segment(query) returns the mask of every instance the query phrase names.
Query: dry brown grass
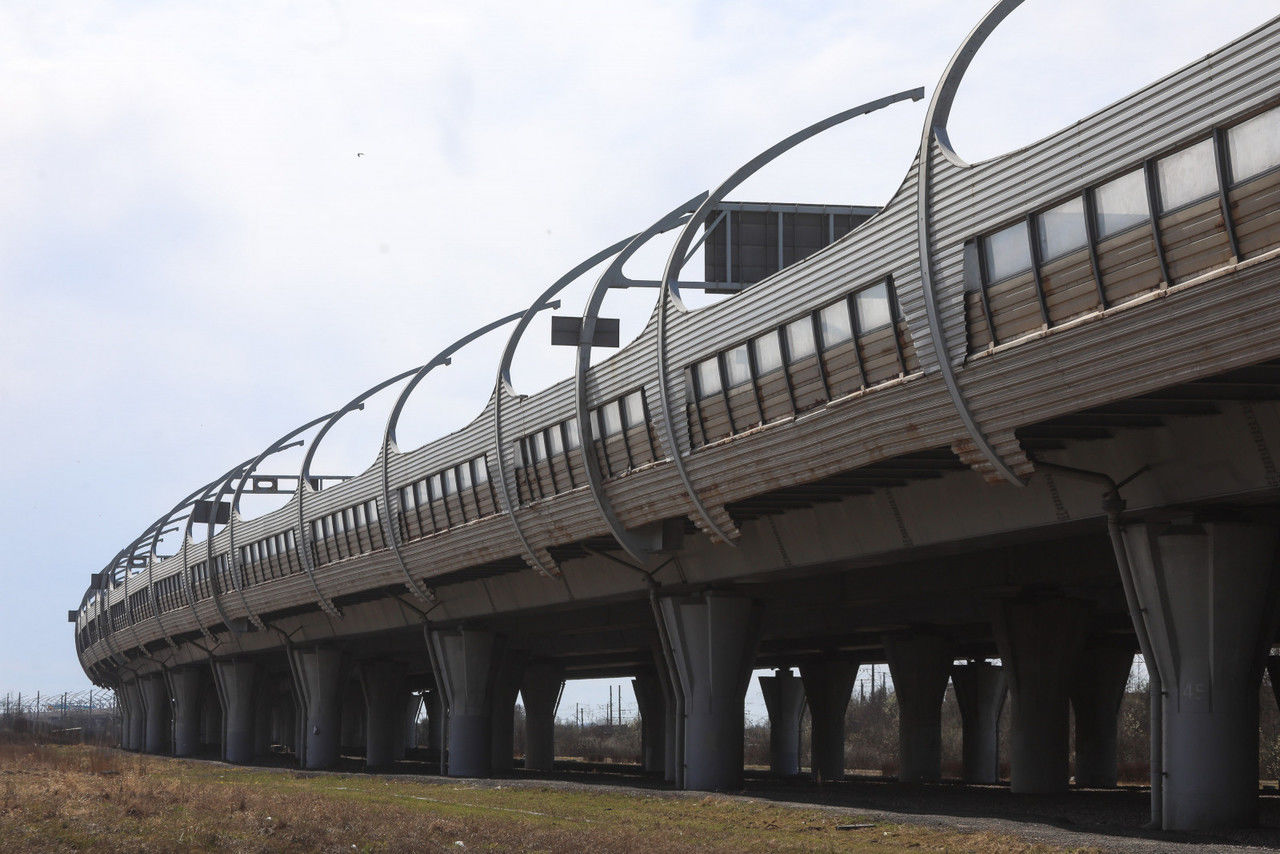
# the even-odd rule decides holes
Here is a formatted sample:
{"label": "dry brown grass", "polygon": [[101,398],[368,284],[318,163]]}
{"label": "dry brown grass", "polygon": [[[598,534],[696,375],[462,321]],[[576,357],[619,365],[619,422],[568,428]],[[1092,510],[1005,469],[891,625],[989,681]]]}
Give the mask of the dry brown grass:
{"label": "dry brown grass", "polygon": [[995,834],[950,832],[879,823],[854,830],[837,830],[837,824],[852,820],[818,810],[747,802],[723,797],[688,798],[546,788],[482,787],[459,782],[348,775],[320,775],[249,769],[134,755],[93,748],[4,745],[0,747],[0,850],[37,851],[471,851],[598,851],[602,852],[767,851],[898,851],[910,849],[987,852],[1041,852],[1053,850]]}

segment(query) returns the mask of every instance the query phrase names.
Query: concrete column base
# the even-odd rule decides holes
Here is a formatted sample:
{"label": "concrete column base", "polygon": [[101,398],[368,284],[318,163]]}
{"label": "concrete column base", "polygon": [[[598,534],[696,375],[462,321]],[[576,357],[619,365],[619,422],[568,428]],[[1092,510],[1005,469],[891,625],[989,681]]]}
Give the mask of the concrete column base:
{"label": "concrete column base", "polygon": [[366,662],[360,666],[360,679],[365,705],[365,760],[367,768],[386,768],[403,756],[406,685],[405,687],[406,666],[396,662]]}
{"label": "concrete column base", "polygon": [[340,759],[343,689],[345,685],[346,663],[341,650],[325,647],[297,648],[290,651],[290,665],[293,679],[301,696],[300,710],[299,759],[302,767],[308,769],[322,769],[332,767]]}
{"label": "concrete column base", "polygon": [[1264,660],[1276,630],[1276,530],[1270,525],[1216,522],[1191,523],[1132,525],[1124,534],[1138,599],[1148,627],[1151,645],[1164,685],[1164,754],[1163,827],[1175,830],[1199,830],[1253,826],[1258,818],[1258,689]]}
{"label": "concrete column base", "polygon": [[799,668],[811,719],[811,762],[814,778],[820,782],[838,780],[844,777],[845,717],[852,690],[860,665],[855,661],[829,659],[804,664]]}
{"label": "concrete column base", "polygon": [[167,671],[168,688],[173,698],[173,754],[182,757],[197,755],[200,750],[201,689],[205,675],[203,666],[191,665]]}
{"label": "concrete column base", "polygon": [[718,591],[709,591],[698,596],[660,599],[659,608],[665,631],[673,649],[676,673],[684,700],[683,755],[684,763],[683,788],[697,790],[736,790],[742,786],[744,732],[743,728],[744,698],[759,640],[759,608],[748,598]]}
{"label": "concrete column base", "polygon": [[554,720],[564,682],[562,670],[552,662],[540,661],[526,666],[521,692],[524,703],[526,735],[525,742],[525,770],[548,772],[554,768]]}
{"label": "concrete column base", "polygon": [[1012,722],[1010,738],[1011,790],[1016,793],[1058,793],[1069,787],[1069,685],[1088,619],[1088,603],[1050,594],[1025,596],[1000,602],[995,606],[993,624],[1001,658],[1008,677],[1012,702]]}
{"label": "concrete column base", "polygon": [[802,680],[794,675],[790,668],[776,669],[774,676],[760,676],[758,679],[770,721],[770,742],[771,772],[785,776],[794,776],[800,774],[800,725],[805,703],[805,694]]}
{"label": "concrete column base", "polygon": [[1007,683],[1004,669],[985,661],[972,661],[966,664],[953,666],[951,675],[962,720],[962,776],[965,783],[992,784],[999,782],[999,721],[1007,691]]}
{"label": "concrete column base", "polygon": [[156,673],[144,677],[139,680],[143,707],[145,715],[145,730],[143,750],[153,754],[164,754],[169,752],[171,744],[170,735],[170,728],[172,721],[172,712],[168,688],[164,674]]}
{"label": "concrete column base", "polygon": [[643,671],[632,680],[632,686],[641,720],[641,750],[642,768],[647,773],[662,773],[665,765],[665,745],[666,705],[658,675],[651,671]]}
{"label": "concrete column base", "polygon": [[941,707],[953,660],[949,643],[944,638],[927,634],[916,634],[908,636],[885,636],[884,643],[899,710],[900,768],[898,778],[901,782],[935,782],[941,779]]}
{"label": "concrete column base", "polygon": [[1118,715],[1133,664],[1135,652],[1128,644],[1117,645],[1089,644],[1080,656],[1072,678],[1070,698],[1075,720],[1075,784],[1087,788],[1113,788],[1117,786],[1117,731]]}
{"label": "concrete column base", "polygon": [[214,677],[222,707],[222,757],[225,761],[238,764],[246,764],[252,761],[254,754],[254,691],[257,678],[257,665],[248,659],[229,659],[213,661]]}
{"label": "concrete column base", "polygon": [[491,633],[473,630],[432,631],[429,636],[437,684],[444,691],[447,705],[447,744],[444,773],[457,777],[487,777],[491,770],[492,726],[492,668],[495,656],[501,653],[497,638]]}

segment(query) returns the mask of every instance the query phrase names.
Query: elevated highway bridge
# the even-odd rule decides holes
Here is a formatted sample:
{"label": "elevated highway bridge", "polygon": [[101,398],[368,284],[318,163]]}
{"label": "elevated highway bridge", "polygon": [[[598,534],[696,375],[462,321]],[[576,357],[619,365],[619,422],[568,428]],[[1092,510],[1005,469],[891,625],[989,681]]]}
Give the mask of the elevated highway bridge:
{"label": "elevated highway bridge", "polygon": [[[1280,18],[1041,142],[984,163],[966,164],[949,148],[946,127],[952,98],[977,47],[1018,2],[995,6],[957,53],[931,97],[918,157],[882,210],[728,202],[739,183],[775,156],[833,125],[923,94],[913,89],[854,108],[799,132],[648,228],[588,259],[519,310],[284,437],[184,498],[98,571],[71,618],[81,665],[97,684],[116,688],[126,715],[125,747],[184,755],[213,740],[227,760],[245,762],[273,741],[291,745],[306,768],[335,762],[346,722],[360,717],[371,768],[396,759],[416,689],[434,698],[444,770],[458,776],[510,768],[512,705],[522,693],[529,725],[526,768],[550,769],[553,710],[564,678],[633,676],[644,723],[646,768],[685,788],[733,788],[742,778],[742,699],[753,668],[781,668],[762,684],[774,724],[777,771],[798,769],[794,737],[803,700],[814,718],[814,771],[827,778],[843,774],[843,713],[860,663],[889,662],[901,711],[902,780],[939,777],[939,705],[952,678],[965,720],[965,779],[991,782],[997,773],[995,726],[1007,690],[1012,702],[1011,785],[1016,792],[1060,791],[1070,784],[1068,708],[1075,707],[1077,785],[1115,785],[1115,715],[1134,654],[1141,649],[1153,682],[1153,816],[1175,830],[1249,824],[1257,812],[1257,687],[1276,633],[1275,558],[1280,472]],[[467,427],[410,452],[396,446],[398,417],[419,382],[477,336],[508,328],[510,336],[487,407]],[[564,285],[605,264],[582,316],[559,325],[579,352],[576,374],[531,397],[515,395],[508,379],[516,344],[536,313],[553,309]],[[334,483],[310,470],[317,447],[338,420],[397,382],[401,390],[370,469]],[[610,288],[652,286],[658,300],[644,332],[605,361],[590,361],[610,332],[599,311]],[[706,241],[708,287],[734,295],[695,312],[681,302],[681,268],[699,240]],[[643,283],[623,276],[622,264],[654,236],[677,232],[663,276]],[[291,491],[282,509],[248,520],[239,511],[245,493]],[[274,455],[303,443],[302,469],[289,479],[266,475]],[[161,557],[161,537],[177,532],[182,547]]]}

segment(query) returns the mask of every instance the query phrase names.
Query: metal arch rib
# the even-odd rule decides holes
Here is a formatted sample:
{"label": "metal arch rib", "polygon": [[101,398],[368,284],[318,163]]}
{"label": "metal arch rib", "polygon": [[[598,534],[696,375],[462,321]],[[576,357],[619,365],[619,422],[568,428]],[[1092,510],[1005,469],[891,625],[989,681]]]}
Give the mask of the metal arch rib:
{"label": "metal arch rib", "polygon": [[[456,340],[438,353],[429,361],[415,370],[392,407],[383,434],[381,449],[383,511],[380,515],[386,540],[390,545],[395,558],[403,573],[410,590],[423,601],[430,602],[435,598],[413,578],[402,553],[396,527],[392,518],[392,505],[389,478],[389,455],[397,443],[396,434],[399,420],[409,397],[423,379],[437,367],[451,364],[453,354],[462,348],[488,333],[522,317],[525,312],[516,312],[493,321]],[[542,309],[558,307],[558,301],[544,305]]]}
{"label": "metal arch rib", "polygon": [[917,175],[917,228],[920,275],[931,339],[941,375],[959,418],[977,448],[1001,476],[1011,483],[1021,486],[1026,482],[1013,472],[980,429],[957,382],[940,316],[932,273],[930,210],[930,158],[931,142],[935,137],[947,152],[951,151],[946,127],[958,88],[973,58],[986,39],[1009,14],[1022,4],[1025,0],[1000,0],[968,35],[951,59],[931,100],[926,116],[919,149]]}
{"label": "metal arch rib", "polygon": [[[188,546],[190,542],[190,536],[194,526],[194,512],[188,516],[182,538],[182,575],[187,584],[190,609],[202,634],[212,642],[212,636],[199,617],[194,583],[190,575],[190,567],[188,557]],[[200,500],[207,500],[218,484],[243,472],[250,460],[245,460],[205,486],[200,493]],[[206,571],[209,575],[211,596],[215,601],[215,606],[225,622],[226,618],[219,603],[213,593],[214,586],[211,563],[206,562]]]}
{"label": "metal arch rib", "polygon": [[519,321],[509,337],[500,364],[494,392],[494,452],[499,495],[514,531],[524,551],[526,561],[541,574],[550,577],[557,573],[556,567],[545,566],[528,539],[518,517],[518,501],[512,496],[503,453],[504,438],[502,418],[502,404],[504,393],[514,394],[510,374],[510,370],[518,345],[534,316],[541,311],[560,304],[553,300],[563,289],[603,261],[618,254],[634,239],[634,234],[604,249],[580,263],[564,274],[545,290],[520,316]]}
{"label": "metal arch rib", "polygon": [[628,240],[625,247],[599,278],[584,310],[577,351],[575,370],[575,414],[579,430],[579,450],[596,507],[620,546],[635,560],[642,562],[646,559],[646,551],[636,538],[622,525],[604,491],[602,474],[593,447],[594,439],[587,398],[587,379],[595,327],[604,298],[611,288],[626,285],[631,281],[621,271],[630,258],[653,237],[670,230],[685,222],[707,196],[705,191],[679,206],[644,231]]}
{"label": "metal arch rib", "polygon": [[316,452],[327,433],[344,415],[357,410],[363,410],[365,401],[382,390],[412,375],[421,368],[414,367],[380,382],[366,390],[332,413],[323,418],[324,422],[309,446],[301,464],[297,489],[298,503],[298,515],[296,535],[302,566],[318,598],[318,604],[325,613],[340,620],[343,616],[336,606],[324,595],[315,576],[315,567],[305,517],[305,498],[309,489],[310,468]]}
{"label": "metal arch rib", "polygon": [[[324,421],[332,417],[334,413],[327,413],[295,429],[281,437],[265,449],[244,469],[233,495],[228,523],[229,565],[233,586],[238,593],[243,607],[250,620],[260,629],[265,627],[260,618],[250,609],[245,592],[237,580],[238,560],[238,552],[235,539],[235,526],[241,498],[246,484],[257,469],[268,457],[287,449],[301,445],[301,441],[293,441],[296,437]],[[296,547],[301,551],[301,544]]]}
{"label": "metal arch rib", "polygon": [[681,481],[698,514],[708,528],[726,543],[733,543],[732,539],[714,519],[692,483],[676,437],[670,403],[667,358],[667,319],[669,306],[674,301],[678,310],[683,310],[677,282],[678,274],[684,263],[696,229],[706,221],[712,208],[747,178],[788,150],[826,130],[849,120],[906,100],[921,100],[924,96],[924,88],[915,88],[877,99],[835,114],[784,139],[743,165],[705,199],[686,224],[670,253],[660,284],[656,348],[663,443],[667,445]]}

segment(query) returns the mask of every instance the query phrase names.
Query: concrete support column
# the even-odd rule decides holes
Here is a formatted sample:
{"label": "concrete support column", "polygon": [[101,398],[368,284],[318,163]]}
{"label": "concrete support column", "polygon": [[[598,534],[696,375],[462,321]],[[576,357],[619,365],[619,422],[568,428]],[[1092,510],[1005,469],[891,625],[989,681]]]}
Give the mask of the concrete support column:
{"label": "concrete support column", "polygon": [[427,743],[428,750],[437,762],[444,756],[445,744],[446,705],[443,691],[437,687],[424,692],[423,701],[426,708],[428,722]]}
{"label": "concrete support column", "polygon": [[360,680],[365,706],[365,759],[367,768],[381,768],[390,766],[403,755],[406,708],[405,665],[395,662],[365,662],[360,667]]}
{"label": "concrete support column", "polygon": [[902,782],[935,782],[941,779],[941,708],[953,659],[949,642],[940,637],[924,633],[886,636],[884,642],[899,711],[900,765],[898,779]]}
{"label": "concrete support column", "polygon": [[645,773],[661,773],[665,769],[667,709],[662,685],[658,673],[651,671],[643,671],[631,681],[641,721],[642,766]]}
{"label": "concrete support column", "polygon": [[994,608],[993,625],[1000,654],[1008,678],[1012,702],[1010,746],[1011,760],[1011,790],[1016,793],[1053,793],[1065,791],[1069,784],[1069,685],[1088,619],[1088,603],[1055,595],[1039,595],[1001,601]]}
{"label": "concrete support column", "polygon": [[170,746],[170,728],[172,721],[172,711],[168,688],[164,674],[156,673],[144,677],[139,680],[143,706],[145,713],[145,732],[143,749],[148,753],[161,754],[169,752]]}
{"label": "concrete support column", "polygon": [[1164,748],[1163,823],[1165,829],[1188,830],[1250,826],[1256,823],[1258,799],[1258,689],[1262,667],[1276,628],[1275,583],[1276,530],[1270,525],[1211,522],[1202,524],[1131,526],[1124,534],[1141,613],[1134,618],[1144,619],[1164,687],[1163,720]]}
{"label": "concrete support column", "polygon": [[1134,651],[1130,645],[1087,645],[1076,666],[1071,685],[1070,698],[1075,720],[1075,782],[1077,786],[1091,788],[1114,788],[1117,784],[1117,726],[1119,712],[1134,660]]}
{"label": "concrete support column", "polygon": [[661,599],[660,610],[663,627],[671,645],[680,689],[684,698],[683,751],[684,763],[682,788],[696,790],[721,790],[742,788],[744,732],[743,728],[744,698],[759,641],[759,609],[749,598],[719,591],[709,591],[697,596]]}
{"label": "concrete support column", "polygon": [[437,684],[445,694],[447,721],[447,741],[444,772],[450,776],[467,777],[489,776],[491,759],[492,669],[495,655],[499,652],[497,639],[492,633],[474,630],[452,631],[431,631],[429,637]]}
{"label": "concrete support column", "polygon": [[493,677],[491,720],[491,736],[490,767],[493,772],[511,772],[514,761],[514,707],[522,682],[526,656],[523,651],[507,649],[500,655]]}
{"label": "concrete support column", "polygon": [[203,665],[190,665],[167,671],[168,688],[173,698],[173,752],[176,757],[196,756],[200,749],[201,690],[205,674]]}
{"label": "concrete support column", "polygon": [[800,671],[811,718],[811,763],[815,778],[820,781],[838,780],[844,776],[845,715],[859,668],[859,662],[829,659],[801,665]]}
{"label": "concrete support column", "polygon": [[340,743],[340,755],[359,753],[365,745],[366,735],[365,702],[358,679],[343,679],[343,687],[340,693],[341,719],[339,745]]}
{"label": "concrete support column", "polygon": [[246,764],[252,761],[254,754],[254,692],[257,673],[255,662],[245,659],[214,660],[213,667],[214,676],[222,706],[222,758],[230,763]]}
{"label": "concrete support column", "polygon": [[340,758],[340,744],[343,689],[345,685],[345,664],[342,651],[324,646],[304,649],[293,649],[290,653],[290,663],[292,674],[301,698],[301,732],[298,737],[301,766],[308,769],[321,769],[331,767]]}
{"label": "concrete support column", "polygon": [[418,693],[409,692],[405,699],[405,705],[401,743],[399,747],[399,757],[402,758],[418,746],[417,722],[422,706],[422,698]]}
{"label": "concrete support column", "polygon": [[275,743],[287,746],[297,752],[297,741],[295,727],[297,717],[292,690],[286,690],[275,694],[272,706],[272,738]]}
{"label": "concrete support column", "polygon": [[255,692],[254,707],[254,756],[268,756],[273,741],[272,724],[272,717],[273,697],[267,677],[264,673],[263,682],[260,690]]}
{"label": "concrete support column", "polygon": [[222,724],[222,710],[216,686],[213,679],[211,667],[203,681],[200,721],[200,736],[202,751],[217,751],[221,756]]}
{"label": "concrete support column", "polygon": [[967,664],[953,666],[951,674],[962,722],[962,776],[965,783],[999,783],[999,721],[1007,690],[1006,674],[1003,668],[984,661],[971,661]]}
{"label": "concrete support column", "polygon": [[136,679],[124,680],[117,697],[121,698],[122,722],[121,744],[124,749],[134,751],[142,751],[145,745],[145,712],[143,706],[140,685]]}
{"label": "concrete support column", "polygon": [[805,701],[804,687],[801,679],[795,676],[790,668],[776,669],[774,676],[762,676],[758,678],[770,721],[770,740],[771,772],[788,777],[800,774],[800,727]]}
{"label": "concrete support column", "polygon": [[564,682],[562,669],[550,661],[537,661],[526,667],[520,693],[524,701],[526,736],[525,741],[525,770],[547,772],[553,770],[555,752],[554,741],[554,720]]}

